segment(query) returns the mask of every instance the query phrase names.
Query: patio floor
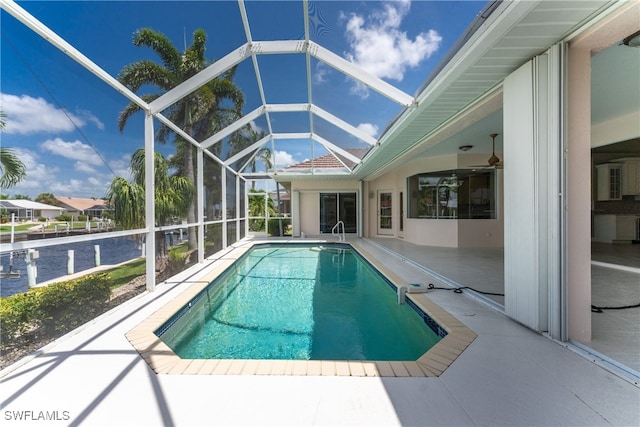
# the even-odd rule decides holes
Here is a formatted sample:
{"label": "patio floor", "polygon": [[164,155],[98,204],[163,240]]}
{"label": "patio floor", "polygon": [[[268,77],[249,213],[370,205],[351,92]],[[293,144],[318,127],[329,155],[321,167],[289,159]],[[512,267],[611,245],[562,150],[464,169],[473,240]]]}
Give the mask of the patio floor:
{"label": "patio floor", "polygon": [[[62,420],[58,424],[98,426],[221,425],[476,425],[640,425],[640,389],[638,385],[614,375],[563,346],[520,325],[485,304],[463,294],[433,291],[420,297],[431,299],[479,335],[440,377],[405,378],[256,375],[156,375],[125,338],[125,334],[225,259],[228,252],[180,275],[177,282],[159,284],[155,293],[142,294],[44,348],[37,357],[30,357],[0,372],[0,398],[4,425],[42,425],[45,418]],[[411,264],[391,256],[377,245],[359,239],[357,243],[408,282],[424,282],[424,272]]]}

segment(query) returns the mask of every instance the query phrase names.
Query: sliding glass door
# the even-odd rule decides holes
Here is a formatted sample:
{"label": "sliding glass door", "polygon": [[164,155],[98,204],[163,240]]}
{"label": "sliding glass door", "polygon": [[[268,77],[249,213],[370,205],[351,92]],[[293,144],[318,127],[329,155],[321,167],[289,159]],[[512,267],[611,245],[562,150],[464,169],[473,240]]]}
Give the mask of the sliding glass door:
{"label": "sliding glass door", "polygon": [[330,233],[335,225],[339,221],[343,221],[345,228],[345,233],[357,233],[357,197],[356,193],[320,193],[320,233]]}

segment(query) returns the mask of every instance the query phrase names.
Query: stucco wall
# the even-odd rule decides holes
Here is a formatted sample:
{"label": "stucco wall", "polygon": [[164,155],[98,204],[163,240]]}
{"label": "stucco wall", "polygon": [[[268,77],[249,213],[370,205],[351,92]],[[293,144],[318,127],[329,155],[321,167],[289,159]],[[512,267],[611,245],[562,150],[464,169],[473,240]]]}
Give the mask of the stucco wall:
{"label": "stucco wall", "polygon": [[359,188],[358,182],[351,180],[347,181],[331,180],[304,180],[291,182],[291,191],[299,191],[300,230],[307,237],[316,237],[321,236],[320,229],[320,193],[329,192],[358,192]]}
{"label": "stucco wall", "polygon": [[[378,232],[378,212],[377,199],[379,191],[393,191],[393,229],[389,236],[401,238],[409,242],[421,245],[452,247],[503,247],[503,231],[501,178],[502,172],[498,170],[498,214],[496,219],[488,220],[445,220],[406,218],[406,206],[408,195],[406,191],[406,181],[408,177],[420,173],[462,168],[470,164],[478,164],[486,161],[486,156],[453,155],[415,159],[393,171],[366,183],[366,224],[365,235],[370,237],[381,236]],[[404,192],[405,215],[404,222],[404,230],[400,230],[400,224],[399,217],[400,213],[399,198],[400,192]]]}

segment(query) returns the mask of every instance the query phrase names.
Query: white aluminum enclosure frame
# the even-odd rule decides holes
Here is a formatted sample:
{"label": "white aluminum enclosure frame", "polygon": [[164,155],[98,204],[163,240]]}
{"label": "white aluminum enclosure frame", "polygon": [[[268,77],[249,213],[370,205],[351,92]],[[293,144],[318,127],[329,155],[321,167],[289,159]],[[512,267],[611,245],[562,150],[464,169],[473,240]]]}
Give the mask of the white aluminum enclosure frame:
{"label": "white aluminum enclosure frame", "polygon": [[[202,261],[204,252],[202,227],[204,220],[202,213],[203,193],[203,156],[206,155],[222,166],[222,187],[223,223],[226,223],[226,169],[236,176],[236,191],[240,187],[239,180],[244,178],[241,173],[264,145],[279,139],[306,139],[320,143],[344,165],[340,156],[358,165],[362,161],[336,144],[321,137],[313,131],[313,116],[319,117],[370,146],[375,145],[378,141],[354,126],[312,103],[310,60],[311,56],[377,92],[403,107],[412,107],[417,103],[414,98],[310,40],[309,32],[307,0],[303,0],[305,35],[305,40],[256,41],[252,39],[250,26],[243,0],[238,0],[247,42],[212,64],[202,71],[151,102],[147,103],[99,66],[12,0],[0,0],[0,6],[8,13],[138,106],[145,114],[144,126],[145,130],[144,146],[147,153],[155,151],[154,130],[154,119],[158,120],[197,149],[197,196],[196,204],[199,213],[195,224],[186,224],[187,227],[199,226],[199,236],[198,260]],[[205,84],[251,56],[262,102],[262,105],[202,142],[196,140],[162,114],[164,110]],[[306,69],[308,103],[295,104],[267,104],[256,56],[269,54],[305,54],[307,65]],[[226,160],[218,158],[208,149],[263,115],[266,117],[269,133],[264,138]],[[269,112],[309,112],[310,128],[308,133],[273,133]],[[146,156],[145,163],[146,225],[144,229],[148,250],[155,252],[155,242],[154,227],[149,224],[155,224],[153,170],[153,156]],[[147,289],[155,290],[155,256],[148,256],[147,261]],[[246,156],[250,159],[242,163],[241,168],[233,169],[232,165]],[[227,246],[226,225],[223,229],[223,245]]]}

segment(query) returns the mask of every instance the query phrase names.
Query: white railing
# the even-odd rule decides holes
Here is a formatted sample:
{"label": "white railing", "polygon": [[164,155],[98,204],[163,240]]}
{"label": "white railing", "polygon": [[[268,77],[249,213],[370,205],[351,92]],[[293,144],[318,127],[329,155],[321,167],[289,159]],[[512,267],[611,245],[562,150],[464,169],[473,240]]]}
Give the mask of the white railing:
{"label": "white railing", "polygon": [[[344,222],[342,221],[338,221],[334,226],[332,229],[332,236],[338,236],[338,240],[341,241],[345,241],[345,231]],[[340,230],[341,228],[341,232],[340,234]]]}

